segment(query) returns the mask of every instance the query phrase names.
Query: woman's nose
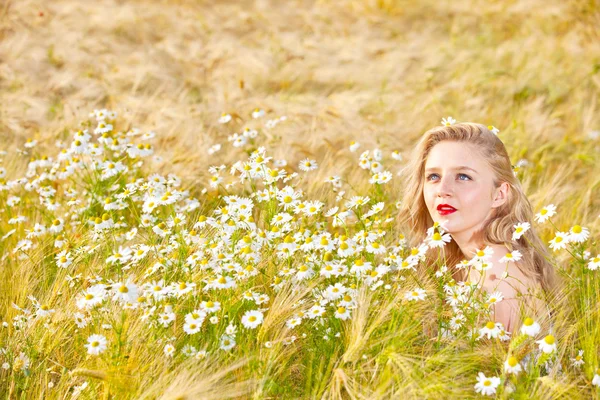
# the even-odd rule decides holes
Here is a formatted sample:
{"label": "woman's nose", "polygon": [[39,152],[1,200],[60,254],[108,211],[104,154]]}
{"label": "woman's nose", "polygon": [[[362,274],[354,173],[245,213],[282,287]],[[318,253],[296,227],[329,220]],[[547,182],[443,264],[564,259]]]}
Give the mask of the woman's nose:
{"label": "woman's nose", "polygon": [[438,186],[438,197],[446,197],[452,194],[453,191],[451,179],[446,179],[446,177],[442,178]]}

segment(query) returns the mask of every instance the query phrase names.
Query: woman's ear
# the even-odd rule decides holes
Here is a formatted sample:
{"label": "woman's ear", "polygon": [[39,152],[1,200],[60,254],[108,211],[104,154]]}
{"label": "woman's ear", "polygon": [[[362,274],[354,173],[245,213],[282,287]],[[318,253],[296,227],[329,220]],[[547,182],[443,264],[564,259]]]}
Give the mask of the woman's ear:
{"label": "woman's ear", "polygon": [[508,200],[509,193],[510,189],[510,185],[506,182],[502,182],[500,186],[499,187],[495,189],[495,197],[493,203],[493,207],[496,208],[501,206],[507,202]]}

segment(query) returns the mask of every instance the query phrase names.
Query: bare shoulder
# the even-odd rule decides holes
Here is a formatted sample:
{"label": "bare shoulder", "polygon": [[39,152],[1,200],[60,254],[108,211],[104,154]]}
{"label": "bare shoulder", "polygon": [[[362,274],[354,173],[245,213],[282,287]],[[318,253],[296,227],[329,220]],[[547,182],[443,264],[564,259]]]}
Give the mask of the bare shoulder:
{"label": "bare shoulder", "polygon": [[502,292],[508,298],[516,297],[519,294],[525,295],[532,294],[540,288],[534,276],[522,271],[527,271],[530,267],[524,264],[523,260],[517,262],[511,261],[507,263],[502,263],[498,261],[510,251],[504,246],[498,246],[494,251],[493,267],[488,272],[487,285],[497,286],[497,290]]}

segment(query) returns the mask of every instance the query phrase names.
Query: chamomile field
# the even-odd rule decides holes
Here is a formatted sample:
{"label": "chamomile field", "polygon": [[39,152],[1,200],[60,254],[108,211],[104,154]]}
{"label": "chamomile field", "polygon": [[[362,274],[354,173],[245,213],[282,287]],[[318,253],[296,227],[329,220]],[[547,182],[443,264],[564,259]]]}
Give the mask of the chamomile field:
{"label": "chamomile field", "polygon": [[[145,1],[5,0],[0,8],[0,399],[405,399],[598,399],[600,395],[600,126],[598,99],[600,84],[600,3],[593,0],[425,1],[387,0],[292,1]],[[425,240],[418,242],[401,222],[405,167],[419,138],[427,129],[458,122],[482,122],[502,140],[536,217],[512,227],[514,240],[536,235],[542,240],[561,283],[546,297],[552,315],[523,315],[523,324],[511,332],[490,317],[503,295],[453,278],[453,268],[474,268],[488,256],[488,248],[458,266],[430,261],[427,255],[446,246],[450,234],[433,224]],[[519,261],[518,251],[504,255],[502,262]]]}

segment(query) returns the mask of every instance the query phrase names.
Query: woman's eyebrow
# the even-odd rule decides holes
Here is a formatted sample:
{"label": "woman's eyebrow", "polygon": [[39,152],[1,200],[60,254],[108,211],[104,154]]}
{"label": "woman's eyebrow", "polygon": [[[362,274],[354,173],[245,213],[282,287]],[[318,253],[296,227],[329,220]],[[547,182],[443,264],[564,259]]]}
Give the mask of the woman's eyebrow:
{"label": "woman's eyebrow", "polygon": [[[469,170],[475,173],[477,173],[477,171],[470,167],[466,166],[459,166],[451,168],[453,170]],[[425,170],[425,172],[434,171],[441,169],[438,167],[430,167]]]}

